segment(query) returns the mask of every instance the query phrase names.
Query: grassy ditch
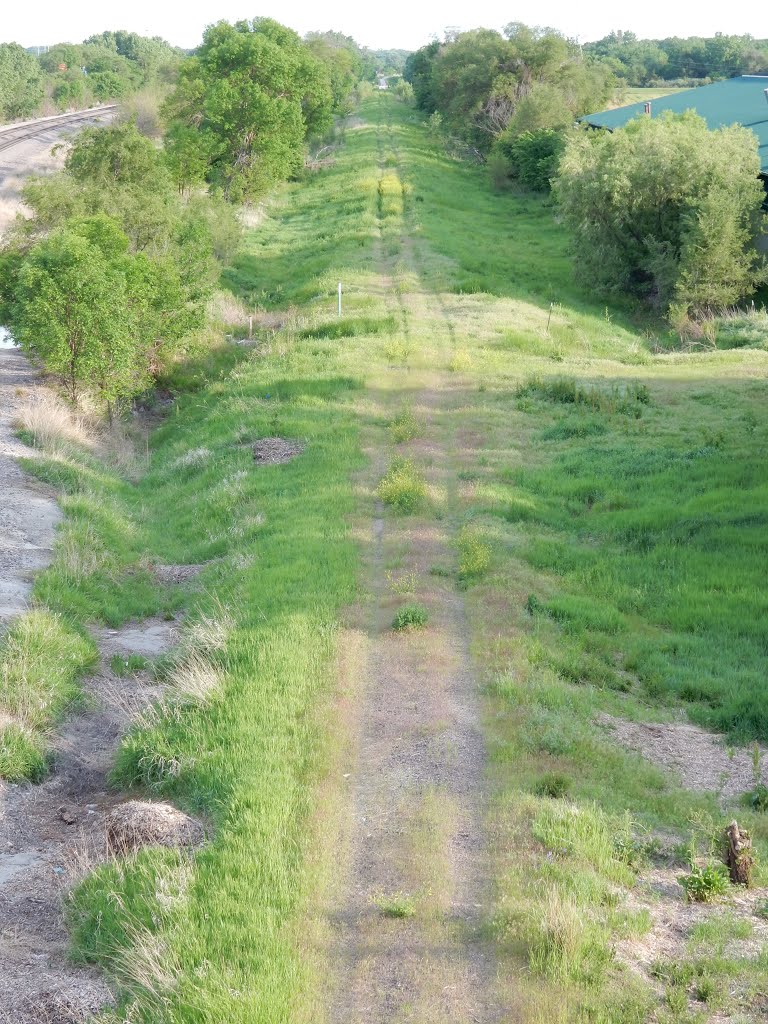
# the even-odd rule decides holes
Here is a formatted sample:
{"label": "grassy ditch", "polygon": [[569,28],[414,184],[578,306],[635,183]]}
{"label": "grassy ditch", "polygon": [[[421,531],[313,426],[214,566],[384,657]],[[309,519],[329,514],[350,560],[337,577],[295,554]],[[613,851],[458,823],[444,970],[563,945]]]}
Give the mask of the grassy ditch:
{"label": "grassy ditch", "polygon": [[[357,555],[346,524],[356,504],[351,477],[362,461],[358,441],[360,380],[329,330],[300,331],[290,326],[234,365],[227,351],[199,372],[180,366],[179,384],[195,388],[182,394],[164,424],[151,436],[145,465],[128,477],[84,448],[53,449],[29,468],[64,491],[67,517],[53,566],[37,580],[35,599],[67,622],[101,621],[114,625],[150,614],[183,612],[190,626],[186,652],[211,664],[218,685],[203,695],[175,694],[144,715],[123,742],[112,777],[116,787],[170,800],[210,822],[215,839],[194,859],[152,851],[98,868],[71,897],[68,910],[76,959],[99,963],[117,978],[123,993],[121,1013],[137,1021],[276,1021],[312,1018],[313,966],[306,931],[298,927],[318,880],[308,849],[313,789],[322,771],[326,739],[319,722],[332,689],[339,613],[355,594]],[[392,325],[385,312],[366,299],[365,269],[378,200],[375,178],[369,176],[373,138],[350,136],[344,162],[275,198],[274,217],[250,237],[244,256],[229,276],[242,297],[279,305],[263,291],[293,304],[306,289],[316,302],[305,311],[314,323],[332,312],[336,280],[345,280],[353,338],[361,350],[385,344]],[[151,571],[155,563],[209,563],[192,589],[160,585]],[[284,465],[256,463],[252,443],[267,436],[299,443],[300,453]],[[209,650],[194,623],[218,623],[226,617],[226,641]],[[283,274],[289,269],[295,291],[287,294]]]}

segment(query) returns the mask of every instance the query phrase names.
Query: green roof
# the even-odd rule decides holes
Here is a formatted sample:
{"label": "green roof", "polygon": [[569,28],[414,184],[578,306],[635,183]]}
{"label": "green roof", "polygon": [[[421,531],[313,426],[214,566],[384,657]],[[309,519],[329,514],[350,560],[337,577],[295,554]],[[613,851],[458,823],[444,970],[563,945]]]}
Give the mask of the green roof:
{"label": "green roof", "polygon": [[[650,100],[651,116],[655,117],[666,111],[677,113],[693,110],[705,119],[710,129],[736,124],[750,128],[757,137],[762,174],[768,174],[768,100],[765,91],[768,87],[768,76],[741,76]],[[611,130],[622,127],[631,119],[644,113],[645,104],[641,102],[622,107],[584,116],[580,119],[590,125]]]}

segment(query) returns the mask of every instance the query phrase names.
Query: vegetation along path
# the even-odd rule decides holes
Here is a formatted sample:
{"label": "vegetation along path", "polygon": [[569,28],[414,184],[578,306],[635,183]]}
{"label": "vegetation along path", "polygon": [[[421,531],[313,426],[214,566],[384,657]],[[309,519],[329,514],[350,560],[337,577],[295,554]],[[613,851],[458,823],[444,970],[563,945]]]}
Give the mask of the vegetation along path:
{"label": "vegetation along path", "polygon": [[[116,793],[172,804],[201,822],[206,838],[201,848],[118,851],[64,887],[70,954],[115,996],[103,1024],[432,1024],[442,1020],[543,1024],[741,1024],[765,1017],[768,819],[760,801],[768,727],[765,640],[767,332],[764,314],[728,317],[709,348],[694,348],[619,304],[597,304],[573,283],[566,239],[547,198],[490,189],[486,170],[447,153],[445,138],[408,105],[387,94],[366,100],[318,168],[275,190],[228,271],[215,329],[203,329],[161,376],[175,400],[137,456],[60,428],[37,437],[33,473],[59,493],[63,516],[51,566],[36,577],[23,638],[33,671],[15,672],[19,626],[0,644],[4,715],[26,715],[23,729],[2,728],[2,752],[29,792],[53,796],[56,779],[72,777],[53,729],[103,679],[144,703],[112,732],[116,751],[99,748],[91,810],[106,814]],[[89,682],[106,633],[152,617],[183,622],[174,652],[113,652]],[[760,857],[751,890],[730,886],[719,865],[722,830],[736,816]],[[224,335],[241,336],[254,315],[253,345],[226,345]]]}

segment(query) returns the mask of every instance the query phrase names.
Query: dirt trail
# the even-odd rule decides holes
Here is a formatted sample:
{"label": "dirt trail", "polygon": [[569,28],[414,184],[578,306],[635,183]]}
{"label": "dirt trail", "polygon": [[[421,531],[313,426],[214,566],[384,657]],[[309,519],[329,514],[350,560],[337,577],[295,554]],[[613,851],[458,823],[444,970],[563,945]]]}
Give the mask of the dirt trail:
{"label": "dirt trail", "polygon": [[64,895],[86,872],[106,857],[104,818],[109,809],[125,798],[108,787],[107,778],[120,739],[132,714],[160,695],[146,674],[116,677],[107,666],[112,654],[158,654],[172,646],[176,635],[170,624],[156,619],[119,630],[103,630],[94,635],[102,654],[102,667],[84,684],[90,708],[70,719],[53,739],[54,767],[49,778],[40,785],[0,783],[0,1023],[15,1024],[77,1024],[111,1002],[111,992],[98,972],[73,965],[68,958],[69,940],[61,908]]}
{"label": "dirt trail", "polygon": [[33,573],[47,565],[50,560],[55,530],[62,515],[51,491],[25,474],[16,461],[21,456],[34,456],[35,452],[19,441],[14,432],[14,418],[29,389],[37,386],[37,376],[24,356],[16,350],[0,348],[0,496],[0,632],[8,620],[25,609],[31,590]]}
{"label": "dirt trail", "polygon": [[[430,568],[453,566],[450,514],[443,519],[395,517],[378,507],[371,527],[367,575],[370,598],[367,621],[361,621],[364,688],[357,716],[356,759],[349,773],[351,810],[349,867],[334,918],[339,968],[331,1019],[336,1024],[383,1024],[387,1022],[493,1022],[501,1019],[494,995],[495,962],[481,934],[487,874],[483,828],[486,754],[481,726],[478,688],[470,660],[463,600],[453,578],[430,575]],[[422,288],[404,296],[397,287],[398,267],[418,272],[418,264],[406,234],[397,253],[387,259],[379,246],[380,282],[391,310],[401,316],[405,336],[414,322],[438,324],[445,351],[438,351],[439,367],[422,374],[417,390],[409,370],[398,371],[398,385],[377,393],[376,419],[392,417],[405,395],[428,422],[426,438],[400,448],[426,465],[429,486],[450,496],[453,478],[451,412],[457,388],[445,371],[453,346],[453,330],[437,297]],[[390,626],[396,607],[415,598],[430,609],[428,629],[408,634],[395,633]],[[368,486],[373,488],[387,466],[381,435],[370,438]],[[400,577],[418,579],[414,593],[405,598],[392,591],[391,581]],[[391,916],[399,910],[413,916]],[[351,660],[359,668],[360,654]]]}

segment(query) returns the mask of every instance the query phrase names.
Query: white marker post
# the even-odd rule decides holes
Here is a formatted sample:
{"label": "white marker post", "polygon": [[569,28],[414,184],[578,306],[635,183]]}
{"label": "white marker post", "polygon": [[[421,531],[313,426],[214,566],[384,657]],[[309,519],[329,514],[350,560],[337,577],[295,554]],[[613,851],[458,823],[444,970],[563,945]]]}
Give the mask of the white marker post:
{"label": "white marker post", "polygon": [[340,319],[342,315],[342,284],[340,281],[338,284],[338,315]]}

